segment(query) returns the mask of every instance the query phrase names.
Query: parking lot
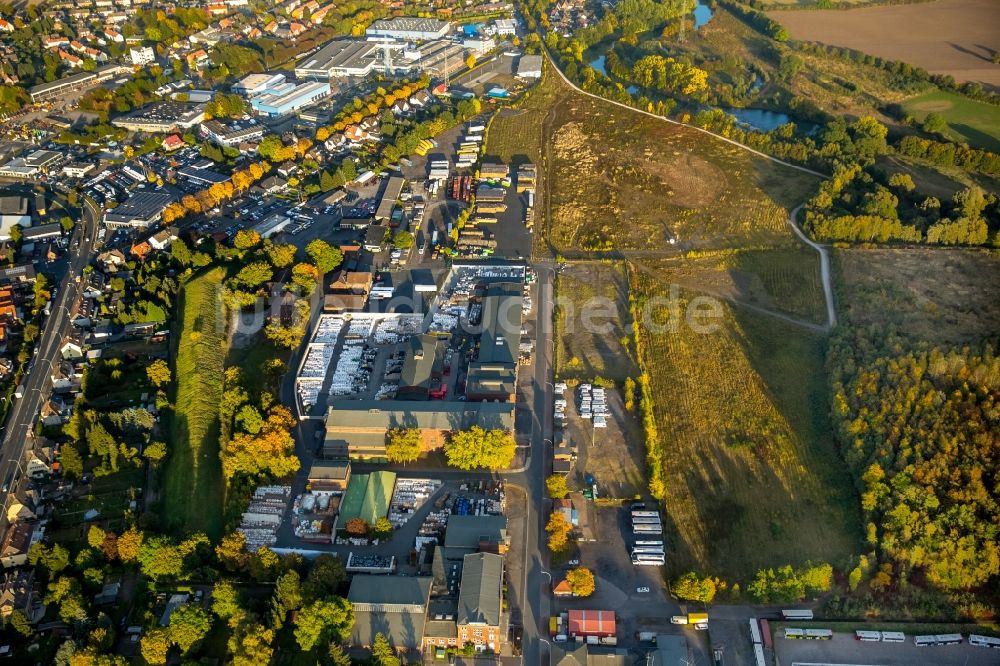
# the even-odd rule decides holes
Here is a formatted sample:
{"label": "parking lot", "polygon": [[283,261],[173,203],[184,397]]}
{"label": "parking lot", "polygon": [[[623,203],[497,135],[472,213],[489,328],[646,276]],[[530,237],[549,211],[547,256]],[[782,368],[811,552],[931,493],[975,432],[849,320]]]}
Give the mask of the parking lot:
{"label": "parking lot", "polygon": [[921,647],[914,646],[912,635],[907,634],[906,643],[863,642],[855,640],[853,634],[842,633],[834,634],[833,640],[789,640],[782,637],[777,630],[774,642],[777,666],[790,666],[807,664],[900,666],[992,666],[1000,664],[1000,650],[972,646],[966,643],[958,645]]}

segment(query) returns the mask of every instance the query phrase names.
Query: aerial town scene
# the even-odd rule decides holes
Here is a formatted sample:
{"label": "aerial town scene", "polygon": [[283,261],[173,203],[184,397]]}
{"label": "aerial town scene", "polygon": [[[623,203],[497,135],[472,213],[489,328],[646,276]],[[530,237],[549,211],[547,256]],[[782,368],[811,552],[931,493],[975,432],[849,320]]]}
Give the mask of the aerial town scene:
{"label": "aerial town scene", "polygon": [[292,666],[1000,666],[1000,5],[994,0],[219,0],[5,0],[0,13],[0,664]]}

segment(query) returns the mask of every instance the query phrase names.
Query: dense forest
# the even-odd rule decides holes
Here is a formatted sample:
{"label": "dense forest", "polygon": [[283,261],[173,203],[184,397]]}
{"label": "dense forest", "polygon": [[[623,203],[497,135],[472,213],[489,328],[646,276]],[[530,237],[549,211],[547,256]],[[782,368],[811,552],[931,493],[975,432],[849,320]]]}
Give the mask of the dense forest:
{"label": "dense forest", "polygon": [[956,193],[950,202],[919,193],[909,174],[899,173],[889,176],[854,165],[852,167],[839,169],[832,178],[823,182],[816,196],[808,202],[804,226],[814,238],[827,241],[884,242],[892,241],[946,245],[981,245],[997,241],[997,230],[1000,226],[1000,212],[996,195],[984,193],[979,187],[967,188]]}
{"label": "dense forest", "polygon": [[882,567],[877,577],[880,588],[924,581],[944,590],[967,590],[981,587],[1000,572],[1000,549],[997,542],[1000,517],[1000,361],[991,345],[958,349],[910,348],[900,339],[881,331],[856,329],[843,331],[832,339],[829,361],[833,385],[833,417],[844,457],[857,482],[867,526],[867,539]]}

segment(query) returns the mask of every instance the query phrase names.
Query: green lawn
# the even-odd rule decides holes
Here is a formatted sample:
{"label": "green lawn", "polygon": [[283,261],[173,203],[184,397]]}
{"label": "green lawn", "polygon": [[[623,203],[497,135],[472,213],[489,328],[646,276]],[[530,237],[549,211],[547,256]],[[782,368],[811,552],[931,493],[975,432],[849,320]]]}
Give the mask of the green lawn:
{"label": "green lawn", "polygon": [[216,267],[187,282],[181,298],[181,320],[176,341],[174,371],[176,379],[175,408],[170,420],[170,456],[166,466],[163,491],[163,519],[166,524],[186,533],[201,531],[213,538],[221,536],[224,489],[218,445],[219,430],[218,407],[222,395],[224,363],[228,344],[219,296],[225,271]]}
{"label": "green lawn", "polygon": [[948,124],[947,136],[955,141],[966,142],[971,146],[982,148],[1000,153],[1000,107],[972,100],[953,93],[935,90],[905,100],[902,105],[905,111],[920,122],[930,113],[935,112],[944,116]]}

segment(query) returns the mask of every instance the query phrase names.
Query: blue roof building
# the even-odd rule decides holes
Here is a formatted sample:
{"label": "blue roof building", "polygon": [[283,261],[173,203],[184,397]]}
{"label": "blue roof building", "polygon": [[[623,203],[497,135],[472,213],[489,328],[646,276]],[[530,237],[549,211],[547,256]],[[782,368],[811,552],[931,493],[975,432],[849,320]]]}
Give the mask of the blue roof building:
{"label": "blue roof building", "polygon": [[271,117],[275,117],[291,113],[330,95],[331,90],[328,82],[313,82],[300,84],[289,88],[289,84],[252,98],[251,106],[257,114]]}

